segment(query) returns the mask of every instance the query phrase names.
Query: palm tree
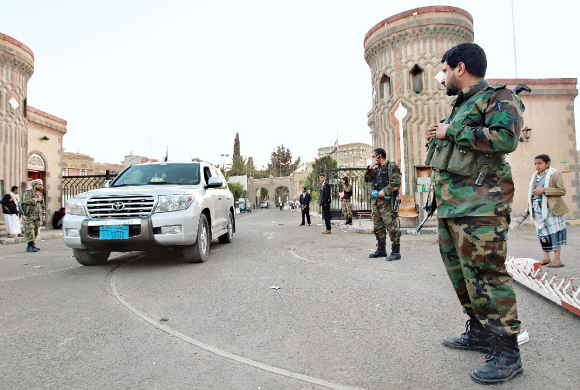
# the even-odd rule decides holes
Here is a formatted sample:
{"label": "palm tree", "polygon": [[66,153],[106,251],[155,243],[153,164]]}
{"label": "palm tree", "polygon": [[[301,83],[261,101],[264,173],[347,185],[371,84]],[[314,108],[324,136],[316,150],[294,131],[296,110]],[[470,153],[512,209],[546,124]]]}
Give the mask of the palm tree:
{"label": "palm tree", "polygon": [[238,176],[245,175],[247,171],[246,163],[247,163],[246,159],[243,156],[239,155],[237,156],[233,156],[232,161],[229,168],[228,175],[231,176]]}

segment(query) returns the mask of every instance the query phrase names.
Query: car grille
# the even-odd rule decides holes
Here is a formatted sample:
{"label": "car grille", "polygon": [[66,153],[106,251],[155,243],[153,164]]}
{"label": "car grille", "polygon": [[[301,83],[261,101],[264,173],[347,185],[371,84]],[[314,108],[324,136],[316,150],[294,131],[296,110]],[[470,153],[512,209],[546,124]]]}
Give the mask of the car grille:
{"label": "car grille", "polygon": [[127,218],[131,217],[136,218],[143,217],[147,217],[151,214],[154,204],[154,198],[151,196],[127,195],[129,196],[107,196],[90,198],[87,203],[87,208],[90,218]]}

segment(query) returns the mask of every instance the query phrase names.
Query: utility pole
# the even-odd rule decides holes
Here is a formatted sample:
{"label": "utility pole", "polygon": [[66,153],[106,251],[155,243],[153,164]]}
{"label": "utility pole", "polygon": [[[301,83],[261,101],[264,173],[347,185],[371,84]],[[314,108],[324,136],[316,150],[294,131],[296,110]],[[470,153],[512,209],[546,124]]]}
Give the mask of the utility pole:
{"label": "utility pole", "polygon": [[512,25],[513,39],[514,51],[515,71],[515,77],[517,80],[518,76],[517,59],[516,43],[515,30],[514,5],[514,4],[513,0],[511,0],[512,14]]}

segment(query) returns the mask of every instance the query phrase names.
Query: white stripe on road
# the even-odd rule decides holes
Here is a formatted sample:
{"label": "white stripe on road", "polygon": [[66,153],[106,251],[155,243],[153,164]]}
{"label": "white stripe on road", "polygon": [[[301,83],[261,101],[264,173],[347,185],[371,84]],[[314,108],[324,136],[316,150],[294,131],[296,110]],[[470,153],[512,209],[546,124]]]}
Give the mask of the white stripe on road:
{"label": "white stripe on road", "polygon": [[174,330],[167,326],[156,321],[138,309],[129,304],[119,293],[115,283],[117,272],[121,267],[130,263],[130,261],[113,270],[111,280],[111,289],[118,301],[134,314],[159,329],[184,341],[197,347],[230,360],[241,363],[272,373],[313,384],[337,390],[357,390],[357,389],[306,375],[297,373],[242,357],[201,342]]}

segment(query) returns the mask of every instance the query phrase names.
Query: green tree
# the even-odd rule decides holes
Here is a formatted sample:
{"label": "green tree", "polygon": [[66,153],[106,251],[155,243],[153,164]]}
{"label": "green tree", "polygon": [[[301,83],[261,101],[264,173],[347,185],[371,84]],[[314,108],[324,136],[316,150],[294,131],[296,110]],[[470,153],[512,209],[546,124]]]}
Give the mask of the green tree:
{"label": "green tree", "polygon": [[[271,155],[272,171],[272,176],[289,176],[293,172],[297,170],[301,165],[301,157],[299,157],[292,163],[292,155],[289,149],[285,148],[283,144],[272,151]],[[289,161],[286,165],[285,163]]]}
{"label": "green tree", "polygon": [[240,144],[239,135],[237,132],[236,135],[234,143],[234,148],[233,157],[240,156]]}
{"label": "green tree", "polygon": [[[325,155],[317,159],[316,158],[312,168],[312,172],[309,173],[305,181],[304,187],[306,187],[311,193],[312,199],[319,199],[321,186],[319,176],[320,172],[321,173],[327,174],[327,170],[337,168],[337,162],[330,155]],[[332,179],[337,177],[337,172],[328,172],[328,179]]]}
{"label": "green tree", "polygon": [[196,158],[192,158],[191,161],[194,162],[200,162],[201,160],[199,158],[195,157]]}
{"label": "green tree", "polygon": [[220,170],[224,176],[227,182],[228,178],[229,180],[228,167],[225,165],[227,164],[223,164],[218,166]]}
{"label": "green tree", "polygon": [[242,156],[234,156],[232,159],[232,163],[230,164],[230,168],[228,172],[229,177],[230,176],[237,176],[246,175],[246,169],[247,171],[246,163],[246,159]]}
{"label": "green tree", "polygon": [[241,197],[245,197],[245,191],[243,187],[243,184],[237,183],[228,183],[228,187],[232,193],[236,201]]}
{"label": "green tree", "polygon": [[248,157],[246,165],[246,172],[249,177],[253,177],[255,174],[256,170],[254,167],[254,161],[252,157]]}

